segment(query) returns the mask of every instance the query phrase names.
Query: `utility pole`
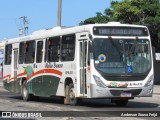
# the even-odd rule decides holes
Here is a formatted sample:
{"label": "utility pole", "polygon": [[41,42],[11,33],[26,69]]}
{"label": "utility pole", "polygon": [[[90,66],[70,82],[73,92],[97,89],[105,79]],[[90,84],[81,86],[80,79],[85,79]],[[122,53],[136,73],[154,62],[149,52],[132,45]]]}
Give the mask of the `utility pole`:
{"label": "utility pole", "polygon": [[19,29],[19,36],[26,36],[28,33],[28,23],[27,16],[24,16],[19,18],[20,19],[22,19],[23,23],[22,28]]}
{"label": "utility pole", "polygon": [[61,27],[61,19],[62,7],[62,0],[58,0],[58,13],[57,26]]}

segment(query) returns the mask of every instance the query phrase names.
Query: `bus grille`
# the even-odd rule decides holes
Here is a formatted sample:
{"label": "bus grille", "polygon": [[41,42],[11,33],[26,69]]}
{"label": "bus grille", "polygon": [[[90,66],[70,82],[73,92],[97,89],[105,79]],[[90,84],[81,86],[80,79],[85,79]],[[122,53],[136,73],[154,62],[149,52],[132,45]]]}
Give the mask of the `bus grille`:
{"label": "bus grille", "polygon": [[111,81],[140,81],[144,80],[147,76],[148,75],[136,76],[112,76],[102,75],[106,80]]}
{"label": "bus grille", "polygon": [[[130,90],[125,92],[129,92],[133,95],[131,96],[136,96],[140,94],[142,90],[143,89],[138,89],[134,90]],[[110,93],[114,96],[120,96],[123,91],[124,93],[124,90],[110,90]]]}

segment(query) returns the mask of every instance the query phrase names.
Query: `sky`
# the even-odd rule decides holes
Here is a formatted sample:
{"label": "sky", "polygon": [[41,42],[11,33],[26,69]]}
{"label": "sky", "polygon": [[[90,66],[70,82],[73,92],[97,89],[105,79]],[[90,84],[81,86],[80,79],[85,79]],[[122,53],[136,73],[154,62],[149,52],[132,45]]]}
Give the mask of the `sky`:
{"label": "sky", "polygon": [[[57,22],[58,4],[58,0],[0,0],[0,41],[12,38],[18,37],[19,35],[19,30],[22,26],[22,19],[19,18],[26,15],[29,22],[28,27],[29,27],[28,31],[28,35],[35,31],[43,29],[52,28],[57,26]],[[61,21],[62,26],[75,26],[79,25],[80,22],[90,17],[96,16],[96,12],[100,12],[103,13],[106,8],[110,7],[110,1],[112,0],[62,0],[62,23]]]}

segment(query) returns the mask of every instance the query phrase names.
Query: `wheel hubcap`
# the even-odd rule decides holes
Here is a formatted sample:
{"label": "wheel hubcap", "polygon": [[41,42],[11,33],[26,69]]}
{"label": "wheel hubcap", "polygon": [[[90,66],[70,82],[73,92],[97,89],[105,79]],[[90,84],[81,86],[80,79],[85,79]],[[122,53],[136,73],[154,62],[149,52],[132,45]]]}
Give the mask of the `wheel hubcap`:
{"label": "wheel hubcap", "polygon": [[23,89],[23,94],[25,98],[27,95],[27,90],[25,86]]}
{"label": "wheel hubcap", "polygon": [[75,97],[74,89],[72,87],[70,90],[70,98],[72,101]]}

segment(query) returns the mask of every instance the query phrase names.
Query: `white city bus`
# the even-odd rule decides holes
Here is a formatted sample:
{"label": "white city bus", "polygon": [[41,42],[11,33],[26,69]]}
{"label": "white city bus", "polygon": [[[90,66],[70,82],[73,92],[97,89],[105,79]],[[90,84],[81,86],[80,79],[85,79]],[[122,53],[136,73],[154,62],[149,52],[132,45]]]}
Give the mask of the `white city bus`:
{"label": "white city bus", "polygon": [[128,102],[129,99],[133,99],[135,97],[147,97],[152,96],[154,75],[153,68],[153,63],[151,41],[148,29],[144,26],[123,24],[115,22],[110,22],[106,24],[93,24],[67,28],[62,28],[58,27],[51,29],[38,31],[28,36],[7,40],[5,44],[5,56],[3,70],[3,78],[4,88],[10,91],[22,94],[24,100],[28,101],[39,96],[43,96],[47,97],[58,96],[64,97],[64,104],[68,104],[75,105],[81,102],[82,98],[107,98],[112,100],[117,106],[125,106]]}

